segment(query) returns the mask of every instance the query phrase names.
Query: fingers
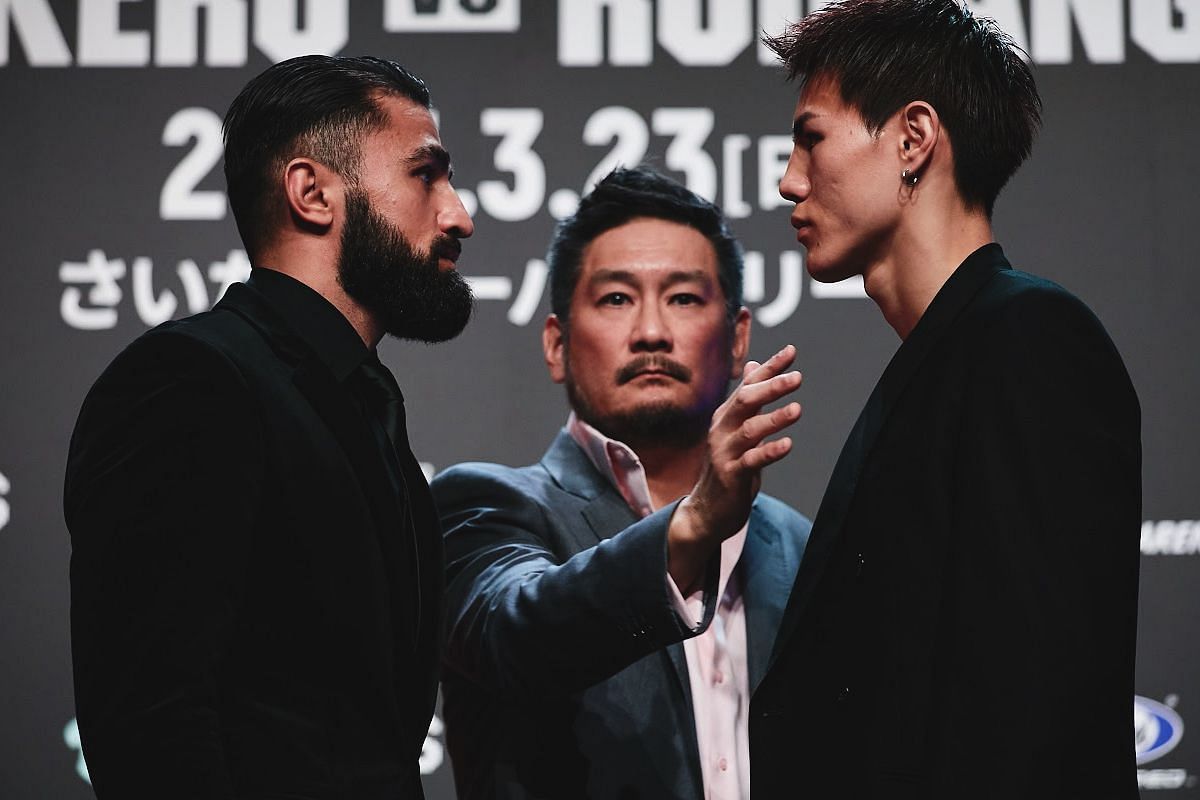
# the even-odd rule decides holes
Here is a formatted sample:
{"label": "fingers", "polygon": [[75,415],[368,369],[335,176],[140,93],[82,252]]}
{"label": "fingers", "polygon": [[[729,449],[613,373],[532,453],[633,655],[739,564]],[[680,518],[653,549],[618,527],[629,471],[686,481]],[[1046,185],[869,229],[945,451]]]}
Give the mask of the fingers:
{"label": "fingers", "polygon": [[795,422],[800,418],[802,411],[799,402],[793,402],[767,413],[757,415],[746,421],[741,428],[741,435],[748,448],[757,447],[764,439],[781,431]]}
{"label": "fingers", "polygon": [[745,468],[752,471],[757,471],[780,460],[788,454],[792,448],[793,440],[789,437],[781,437],[780,439],[768,441],[746,452],[740,460]]}
{"label": "fingers", "polygon": [[788,344],[764,362],[747,361],[743,376],[743,385],[759,383],[780,374],[794,362],[796,355],[796,350],[793,345]]}
{"label": "fingers", "polygon": [[741,385],[735,392],[733,396],[734,404],[741,408],[743,418],[747,418],[756,413],[764,406],[777,400],[798,389],[802,382],[802,373],[793,371],[772,377],[761,382]]}
{"label": "fingers", "polygon": [[745,470],[753,472],[784,457],[791,449],[791,439],[768,442],[764,440],[796,422],[801,416],[801,404],[792,402],[769,412],[762,412],[765,406],[785,397],[800,387],[803,378],[798,371],[784,372],[794,361],[797,352],[792,345],[788,345],[762,363],[747,361],[743,374],[743,381],[717,412],[709,439],[711,457],[714,463],[732,467],[736,473]]}
{"label": "fingers", "polygon": [[800,418],[802,411],[800,403],[792,402],[771,412],[754,416],[742,424],[736,435],[727,440],[725,454],[736,467],[753,472],[786,456],[793,444],[789,436],[773,441],[763,441],[768,437],[778,433],[794,423]]}

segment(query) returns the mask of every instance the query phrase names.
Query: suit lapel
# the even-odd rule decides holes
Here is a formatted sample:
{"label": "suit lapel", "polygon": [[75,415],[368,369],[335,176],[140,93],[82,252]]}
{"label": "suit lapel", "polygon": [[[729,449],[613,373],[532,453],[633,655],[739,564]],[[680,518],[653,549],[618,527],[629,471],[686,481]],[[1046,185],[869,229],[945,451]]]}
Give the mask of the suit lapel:
{"label": "suit lapel", "polygon": [[947,280],[913,330],[894,355],[875,387],[848,438],[836,464],[813,526],[811,536],[794,582],[768,669],[791,634],[820,581],[821,576],[840,536],[855,494],[861,470],[897,401],[926,357],[943,338],[947,330],[980,289],[999,271],[1010,267],[999,245],[989,244],[973,252]]}
{"label": "suit lapel", "polygon": [[585,525],[579,528],[575,537],[582,550],[606,539],[632,525],[639,519],[620,494],[597,470],[585,453],[565,430],[561,430],[542,459],[542,465],[561,488],[585,502],[580,512]]}

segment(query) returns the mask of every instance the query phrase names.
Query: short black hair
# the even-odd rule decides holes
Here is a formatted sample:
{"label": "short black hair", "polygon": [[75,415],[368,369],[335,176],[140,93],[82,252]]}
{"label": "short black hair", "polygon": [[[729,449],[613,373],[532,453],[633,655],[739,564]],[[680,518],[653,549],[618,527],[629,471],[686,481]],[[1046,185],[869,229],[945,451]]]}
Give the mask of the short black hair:
{"label": "short black hair", "polygon": [[373,57],[336,57],[309,54],[275,64],[251,80],[230,105],[224,120],[224,167],[230,204],[240,233],[251,259],[271,233],[272,203],[278,201],[275,176],[290,159],[300,155],[312,157],[353,183],[357,183],[363,135],[386,125],[386,116],[377,103],[381,95],[401,96],[429,108],[431,95],[424,82],[397,63]]}
{"label": "short black hair", "polygon": [[952,142],[956,186],[966,204],[991,214],[999,192],[1031,152],[1034,136],[1041,123],[1041,100],[1022,50],[990,19],[976,16],[958,0],[843,0],[816,11],[789,26],[781,35],[763,39],[787,66],[789,80],[833,79],[840,88],[842,100],[858,110],[870,132],[877,134],[892,115],[909,102],[923,100],[934,106]]}
{"label": "short black hair", "polygon": [[566,328],[569,324],[570,305],[579,276],[583,254],[589,244],[603,233],[638,218],[656,218],[688,225],[701,233],[712,243],[718,262],[718,282],[724,294],[727,320],[732,325],[742,304],[743,268],[742,248],[732,233],[720,209],[677,182],[645,166],[633,168],[616,168],[601,180],[581,201],[576,213],[558,223],[548,251],[552,310]]}

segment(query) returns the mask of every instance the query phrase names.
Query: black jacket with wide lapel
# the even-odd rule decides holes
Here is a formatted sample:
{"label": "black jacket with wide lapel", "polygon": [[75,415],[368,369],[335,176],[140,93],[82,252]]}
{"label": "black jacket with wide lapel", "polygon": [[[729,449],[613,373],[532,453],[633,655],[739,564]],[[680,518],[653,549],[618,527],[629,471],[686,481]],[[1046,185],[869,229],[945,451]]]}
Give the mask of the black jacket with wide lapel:
{"label": "black jacket with wide lapel", "polygon": [[885,370],[846,442],[823,500],[766,676],[752,700],[751,749],[756,797],[890,798],[1129,797],[1135,792],[1127,729],[1132,687],[1140,494],[1138,406],[1127,372],[1097,318],[1076,298],[1050,282],[1011,269],[997,244],[972,253],[948,279]]}
{"label": "black jacket with wide lapel", "polygon": [[[370,800],[421,795],[418,759],[431,715],[437,672],[436,646],[412,642],[417,631],[435,640],[440,596],[439,580],[417,604],[406,515],[366,417],[330,365],[351,373],[358,340],[322,337],[331,329],[315,323],[315,346],[289,320],[314,308],[336,316],[298,286],[271,290],[253,280],[232,286],[212,311],[159,326],[125,348],[88,394],[72,442],[65,498],[72,529],[73,623],[81,731],[100,797],[170,796],[184,775],[193,792],[213,796],[355,797]],[[426,531],[433,541],[423,556],[438,552],[437,531]],[[421,571],[438,579],[440,562]],[[328,341],[345,356],[331,358]]]}
{"label": "black jacket with wide lapel", "polygon": [[781,648],[785,647],[809,600],[818,589],[824,569],[842,532],[844,521],[853,501],[860,473],[896,401],[928,354],[940,341],[946,330],[996,272],[1010,267],[999,246],[992,244],[979,250],[960,266],[938,293],[916,326],[894,355],[871,394],[840,454],[814,522],[806,554],[795,579],[768,668],[774,663]]}
{"label": "black jacket with wide lapel", "polygon": [[[395,641],[389,661],[399,692],[377,698],[384,705],[394,706],[419,673],[426,684],[422,702],[414,708],[408,702],[394,709],[396,720],[431,715],[436,694],[436,665],[440,646],[441,566],[440,531],[427,531],[419,548],[404,496],[396,491],[395,477],[403,480],[396,460],[387,463],[366,420],[347,387],[253,287],[234,283],[213,311],[232,311],[256,329],[284,362],[293,366],[292,383],[332,433],[344,452],[376,529],[360,544],[367,549],[347,549],[347,535],[331,531],[314,544],[314,575],[335,579],[325,587],[335,607],[345,593],[341,582],[359,573],[370,559],[371,544],[376,548],[375,569],[379,585],[370,595],[389,608]],[[340,623],[346,636],[374,637],[378,632],[360,627],[361,620],[351,613]],[[419,726],[401,732],[410,752],[419,753],[426,732]],[[427,565],[416,564],[419,557],[427,559]],[[422,484],[415,491],[428,491]]]}

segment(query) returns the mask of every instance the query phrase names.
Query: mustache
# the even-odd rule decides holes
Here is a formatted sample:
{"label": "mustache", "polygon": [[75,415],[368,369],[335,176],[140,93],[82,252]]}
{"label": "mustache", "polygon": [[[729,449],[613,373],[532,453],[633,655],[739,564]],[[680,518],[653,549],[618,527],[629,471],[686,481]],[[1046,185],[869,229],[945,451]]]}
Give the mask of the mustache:
{"label": "mustache", "polygon": [[462,247],[461,242],[456,238],[444,235],[439,235],[434,241],[430,249],[430,253],[435,258],[439,258],[444,257],[452,261],[457,261],[461,253]]}
{"label": "mustache", "polygon": [[691,369],[662,355],[648,355],[637,357],[618,370],[616,377],[617,385],[622,385],[631,381],[640,374],[650,371],[658,372],[684,383],[690,382],[692,375]]}

